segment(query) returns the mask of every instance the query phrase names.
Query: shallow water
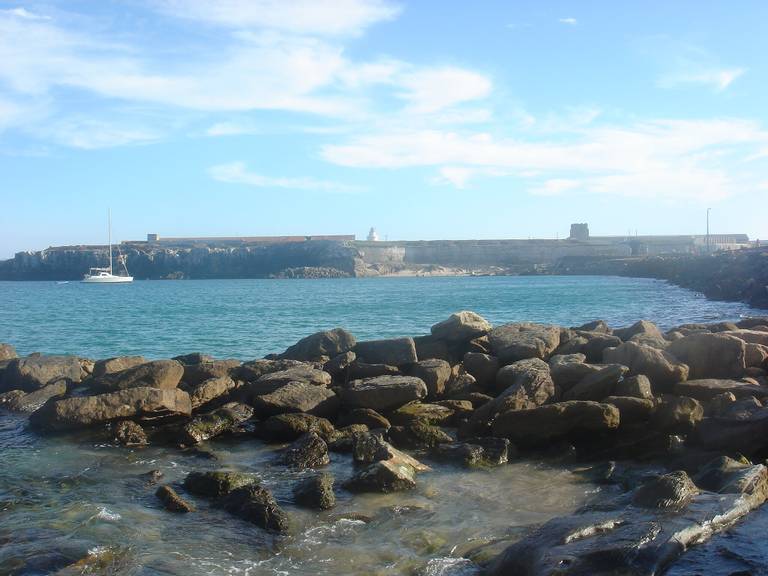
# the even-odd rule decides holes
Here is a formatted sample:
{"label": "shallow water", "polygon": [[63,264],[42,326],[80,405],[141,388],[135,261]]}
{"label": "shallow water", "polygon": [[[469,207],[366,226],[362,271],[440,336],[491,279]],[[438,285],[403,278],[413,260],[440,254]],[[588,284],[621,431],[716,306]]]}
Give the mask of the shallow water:
{"label": "shallow water", "polygon": [[57,284],[53,282],[0,282],[0,342],[12,342],[20,352],[70,353],[93,357],[107,357],[122,354],[139,354],[151,357],[167,357],[198,350],[220,357],[248,359],[283,350],[298,339],[316,331],[342,326],[361,339],[426,334],[431,326],[457,310],[468,309],[479,313],[495,324],[514,321],[538,321],[573,326],[602,317],[613,326],[624,326],[644,317],[666,328],[685,322],[727,320],[761,313],[741,303],[711,302],[699,294],[657,280],[614,277],[516,277],[374,278],[313,280],[244,280],[138,281],[129,285]]}

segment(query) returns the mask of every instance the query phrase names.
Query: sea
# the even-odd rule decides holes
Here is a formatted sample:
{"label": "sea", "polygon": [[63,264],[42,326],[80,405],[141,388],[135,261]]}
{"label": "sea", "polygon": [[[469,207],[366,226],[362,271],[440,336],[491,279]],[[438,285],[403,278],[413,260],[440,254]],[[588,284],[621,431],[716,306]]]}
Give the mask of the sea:
{"label": "sea", "polygon": [[[291,488],[308,473],[288,470],[275,462],[277,447],[252,439],[220,439],[186,451],[158,447],[125,448],[91,433],[44,437],[26,428],[26,417],[0,412],[0,575],[60,574],[169,575],[359,575],[468,576],[480,573],[474,559],[487,558],[537,525],[610,494],[616,488],[594,484],[578,465],[556,458],[517,461],[493,470],[461,470],[419,455],[434,471],[419,476],[416,489],[406,493],[354,496],[337,488],[337,507],[327,512],[304,511],[292,505]],[[709,301],[699,294],[657,280],[610,277],[439,277],[291,280],[138,281],[128,285],[86,285],[75,282],[0,282],[0,342],[12,343],[20,353],[75,354],[96,359],[132,353],[157,358],[199,351],[221,358],[251,359],[280,351],[309,333],[338,326],[348,329],[360,340],[429,333],[430,326],[458,310],[475,310],[494,324],[526,320],[574,326],[599,318],[618,328],[646,318],[666,329],[682,323],[733,320],[762,313],[743,304]],[[291,535],[278,538],[233,517],[205,501],[194,499],[197,511],[183,516],[163,510],[144,474],[152,470],[162,471],[163,481],[177,486],[191,470],[229,469],[251,473],[271,490],[292,519]],[[760,511],[729,532],[694,550],[670,568],[669,574],[766,574],[768,549],[755,534],[764,534],[768,518]],[[339,485],[353,472],[350,455],[332,453],[329,469]]]}

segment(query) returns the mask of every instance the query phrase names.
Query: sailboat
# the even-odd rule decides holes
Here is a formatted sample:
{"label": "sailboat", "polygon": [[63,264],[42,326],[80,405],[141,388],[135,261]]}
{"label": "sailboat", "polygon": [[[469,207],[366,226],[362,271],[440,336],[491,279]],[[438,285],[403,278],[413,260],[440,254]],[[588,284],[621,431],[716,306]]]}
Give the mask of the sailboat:
{"label": "sailboat", "polygon": [[111,238],[111,209],[108,213],[108,227],[109,249],[109,266],[105,268],[92,267],[87,274],[85,274],[81,282],[86,283],[102,283],[106,284],[119,283],[127,283],[133,281],[133,277],[128,274],[127,268],[125,262],[125,258],[121,253],[118,257],[118,262],[121,264],[124,271],[124,275],[113,275],[112,245]]}

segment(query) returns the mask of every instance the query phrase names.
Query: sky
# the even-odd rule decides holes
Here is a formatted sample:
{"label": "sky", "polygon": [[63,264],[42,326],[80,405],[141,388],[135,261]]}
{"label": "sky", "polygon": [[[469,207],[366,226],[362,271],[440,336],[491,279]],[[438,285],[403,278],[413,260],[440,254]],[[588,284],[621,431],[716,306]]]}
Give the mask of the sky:
{"label": "sky", "polygon": [[0,2],[0,258],[53,245],[106,243],[106,210],[112,210],[114,240],[144,239],[148,233],[170,236],[354,234],[363,239],[372,225],[383,239],[564,238],[571,222],[588,222],[592,234],[704,234],[709,207],[712,233],[748,233],[752,239],[768,239],[768,34],[768,3],[762,1],[650,0],[646,2],[587,1],[333,0],[85,0]]}

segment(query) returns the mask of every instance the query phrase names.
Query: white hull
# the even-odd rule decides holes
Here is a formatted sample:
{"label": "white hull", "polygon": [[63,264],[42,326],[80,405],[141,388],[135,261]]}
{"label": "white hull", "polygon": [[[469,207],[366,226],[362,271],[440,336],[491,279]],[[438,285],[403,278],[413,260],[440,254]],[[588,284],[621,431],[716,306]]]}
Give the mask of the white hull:
{"label": "white hull", "polygon": [[129,276],[115,276],[112,275],[108,276],[87,276],[80,282],[85,283],[101,284],[124,283],[128,283],[133,281],[133,277]]}

